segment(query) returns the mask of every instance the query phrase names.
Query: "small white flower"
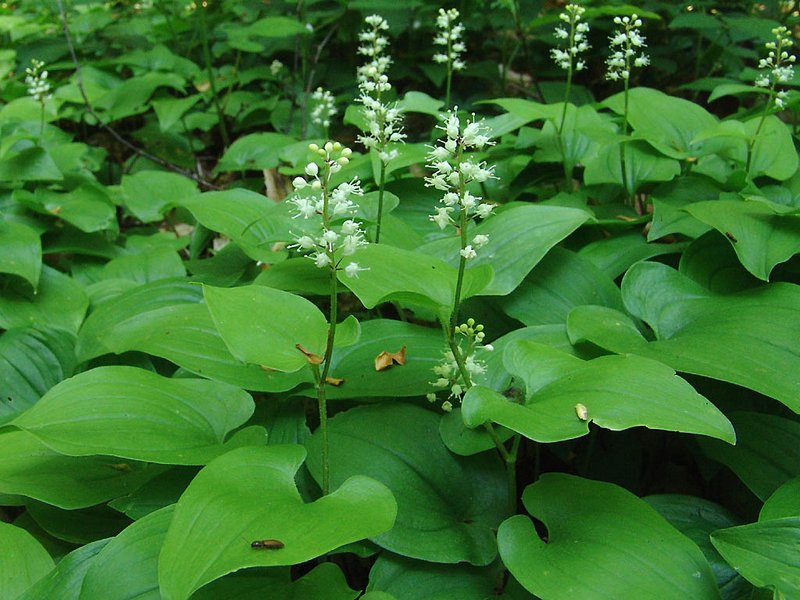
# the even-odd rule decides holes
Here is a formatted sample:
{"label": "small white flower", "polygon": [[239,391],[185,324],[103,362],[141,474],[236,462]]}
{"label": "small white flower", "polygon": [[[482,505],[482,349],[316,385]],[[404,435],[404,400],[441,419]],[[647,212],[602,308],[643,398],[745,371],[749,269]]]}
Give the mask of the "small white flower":
{"label": "small white flower", "polygon": [[477,254],[471,245],[467,245],[462,249],[460,250],[460,254],[464,259],[469,260],[476,258]]}
{"label": "small white flower", "polygon": [[561,68],[568,71],[583,69],[585,64],[582,60],[578,60],[578,55],[590,48],[586,38],[589,28],[588,24],[580,20],[586,9],[576,4],[568,4],[565,8],[565,12],[559,15],[561,21],[569,25],[569,30],[561,26],[555,28],[554,34],[557,39],[566,41],[566,48],[555,48],[551,50],[551,56],[556,64]]}
{"label": "small white flower", "polygon": [[630,17],[615,17],[614,23],[623,27],[609,38],[609,43],[612,53],[606,60],[607,71],[606,78],[613,81],[629,79],[632,67],[644,67],[650,64],[649,57],[640,50],[646,47],[645,38],[637,29],[642,26],[642,20],[635,14]]}
{"label": "small white flower", "polygon": [[433,44],[445,47],[443,51],[435,53],[433,57],[434,62],[441,64],[448,64],[451,71],[459,71],[465,68],[466,64],[460,55],[467,49],[461,38],[465,27],[457,22],[459,18],[460,14],[458,10],[454,8],[447,10],[440,8],[436,21],[439,31],[433,40]]}
{"label": "small white flower", "polygon": [[475,248],[480,248],[486,245],[489,241],[489,236],[484,234],[479,234],[473,237],[472,243]]}
{"label": "small white flower", "polygon": [[350,262],[344,269],[346,276],[350,278],[357,278],[359,272],[365,271],[370,269],[361,267],[355,262]]}
{"label": "small white flower", "polygon": [[277,76],[281,71],[284,67],[284,64],[280,60],[274,59],[270,65],[270,72],[272,76]]}

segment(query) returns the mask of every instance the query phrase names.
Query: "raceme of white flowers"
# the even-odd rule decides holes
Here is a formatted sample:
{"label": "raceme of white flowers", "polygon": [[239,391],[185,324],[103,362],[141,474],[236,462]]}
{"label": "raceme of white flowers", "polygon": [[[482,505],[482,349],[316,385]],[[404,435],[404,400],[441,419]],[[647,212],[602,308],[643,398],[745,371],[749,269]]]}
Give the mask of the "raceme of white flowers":
{"label": "raceme of white flowers", "polygon": [[634,14],[629,17],[614,17],[614,23],[622,27],[609,38],[612,53],[606,60],[607,71],[606,75],[607,79],[616,81],[621,79],[626,81],[630,78],[631,68],[636,67],[644,67],[650,64],[649,57],[641,50],[646,47],[645,38],[639,30],[643,23],[639,16]]}
{"label": "raceme of white flowers", "polygon": [[358,49],[359,53],[367,58],[368,62],[358,68],[359,96],[356,100],[364,106],[363,114],[367,125],[365,133],[358,136],[357,141],[367,148],[376,148],[381,161],[385,164],[397,157],[397,151],[389,149],[389,144],[403,141],[406,137],[402,130],[402,115],[396,104],[383,102],[381,98],[382,94],[392,89],[386,72],[391,64],[391,58],[383,53],[389,44],[388,39],[382,32],[388,30],[389,26],[386,20],[378,15],[370,15],[364,19],[369,28],[359,33],[359,40],[362,44]]}
{"label": "raceme of white flowers", "polygon": [[[482,343],[485,336],[483,324],[476,324],[475,319],[469,318],[466,322],[456,327],[454,333],[463,337],[458,343],[458,350],[468,376],[470,380],[469,384],[465,381],[458,363],[451,349],[444,352],[442,362],[433,368],[436,379],[430,383],[435,389],[449,389],[449,395],[442,405],[442,409],[446,412],[452,411],[453,405],[451,400],[460,401],[462,396],[475,380],[486,372],[486,363],[475,356],[478,351],[493,351],[493,346],[489,344],[483,345]],[[438,396],[432,392],[427,394],[427,398],[430,402],[434,402]]]}
{"label": "raceme of white flowers", "polygon": [[25,82],[28,94],[34,98],[37,102],[42,103],[51,97],[50,93],[50,85],[47,80],[48,76],[48,71],[44,69],[44,63],[36,59],[32,59],[31,66],[25,70],[26,75]]}
{"label": "raceme of white flowers", "polygon": [[466,64],[460,56],[466,49],[465,43],[461,40],[464,30],[464,25],[458,22],[460,14],[458,10],[454,8],[447,10],[440,8],[436,21],[439,31],[435,37],[433,43],[445,47],[443,52],[438,52],[433,56],[433,60],[437,63],[450,65],[453,71],[459,71],[465,68]]}
{"label": "raceme of white flowers", "polygon": [[[466,152],[470,150],[480,150],[491,143],[483,121],[476,121],[474,116],[464,127],[456,113],[457,109],[446,113],[443,124],[436,126],[446,133],[431,150],[427,157],[429,168],[433,169],[433,175],[425,178],[426,186],[445,192],[439,202],[443,205],[436,208],[436,213],[428,217],[443,230],[450,224],[459,227],[460,223],[453,218],[457,210],[465,215],[466,219],[478,217],[485,218],[492,214],[493,205],[483,202],[481,197],[472,194],[466,187],[473,182],[484,182],[493,177],[494,166],[489,166],[483,161],[474,162]],[[469,244],[460,251],[462,256],[469,261],[477,255],[476,250],[488,243],[488,235],[476,235]]]}
{"label": "raceme of white flowers", "polygon": [[[351,217],[359,206],[351,198],[364,195],[358,177],[343,183],[332,189],[330,185],[331,177],[349,162],[352,151],[338,142],[328,142],[322,147],[311,143],[308,148],[322,160],[322,167],[315,161],[309,162],[304,169],[307,178],[298,176],[293,181],[294,188],[299,192],[306,190],[312,193],[299,193],[286,201],[294,205],[296,212],[293,218],[302,217],[306,219],[316,215],[322,215],[322,227],[318,236],[304,235],[297,237],[294,244],[288,246],[303,252],[310,252],[309,256],[319,268],[338,269],[343,259],[354,254],[357,249],[367,244],[361,225]],[[351,261],[343,269],[347,277],[357,277],[358,273],[366,269]]]}
{"label": "raceme of white flowers", "polygon": [[586,64],[583,59],[578,58],[579,54],[587,51],[590,47],[587,40],[587,35],[589,31],[589,24],[581,21],[585,8],[576,4],[570,4],[565,7],[565,11],[558,16],[569,28],[560,25],[555,28],[554,34],[556,38],[567,43],[567,49],[555,48],[551,50],[551,56],[558,66],[566,71],[574,68],[578,72],[585,68]]}
{"label": "raceme of white flowers", "polygon": [[[794,76],[794,64],[796,60],[796,56],[788,51],[793,45],[792,35],[784,25],[771,30],[777,40],[766,43],[768,53],[767,58],[761,59],[759,63],[759,69],[765,70],[755,79],[755,85],[761,87],[773,87],[778,84],[790,82]],[[782,90],[775,93],[774,102],[776,108],[780,109],[784,107],[787,96],[786,92]]]}
{"label": "raceme of white flowers", "polygon": [[326,128],[330,127],[330,119],[337,114],[334,97],[328,90],[324,90],[322,87],[318,87],[311,97],[314,102],[314,106],[309,116],[314,124],[320,125]]}
{"label": "raceme of white flowers", "polygon": [[275,77],[284,69],[284,65],[279,59],[274,59],[271,63],[269,67],[271,75]]}

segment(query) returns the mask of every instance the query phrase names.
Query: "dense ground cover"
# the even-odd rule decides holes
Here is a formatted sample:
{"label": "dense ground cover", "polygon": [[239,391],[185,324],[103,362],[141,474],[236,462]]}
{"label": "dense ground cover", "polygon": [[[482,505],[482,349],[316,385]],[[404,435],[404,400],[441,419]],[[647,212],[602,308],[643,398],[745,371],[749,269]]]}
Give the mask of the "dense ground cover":
{"label": "dense ground cover", "polygon": [[588,2],[583,6],[541,1],[348,1],[22,0],[0,6],[0,348],[0,599],[61,600],[274,598],[395,600],[705,598],[792,598],[800,596],[800,187],[794,40],[798,18],[796,2]]}

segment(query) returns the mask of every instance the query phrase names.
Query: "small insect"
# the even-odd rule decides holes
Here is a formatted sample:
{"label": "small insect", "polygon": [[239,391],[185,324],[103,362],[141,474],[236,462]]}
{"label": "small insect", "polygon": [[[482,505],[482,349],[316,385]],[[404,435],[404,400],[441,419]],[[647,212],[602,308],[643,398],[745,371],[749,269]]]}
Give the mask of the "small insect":
{"label": "small insect", "polygon": [[731,233],[726,231],[725,234],[725,235],[731,242],[736,243],[738,242],[737,238]]}
{"label": "small insect", "polygon": [[576,415],[580,420],[584,421],[588,421],[588,410],[586,406],[580,403],[575,405],[575,411]]}
{"label": "small insect", "polygon": [[267,539],[263,540],[256,540],[251,542],[251,548],[256,549],[263,549],[276,550],[281,549],[285,547],[284,543],[278,540],[274,539]]}

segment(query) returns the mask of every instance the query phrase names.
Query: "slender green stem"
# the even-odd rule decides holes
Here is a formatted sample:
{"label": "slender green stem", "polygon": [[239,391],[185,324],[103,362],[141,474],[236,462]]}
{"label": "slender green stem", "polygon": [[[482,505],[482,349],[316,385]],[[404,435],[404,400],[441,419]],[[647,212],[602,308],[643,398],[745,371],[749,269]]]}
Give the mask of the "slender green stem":
{"label": "slender green stem", "polygon": [[317,391],[318,408],[320,425],[319,428],[322,440],[321,448],[322,454],[322,492],[323,496],[328,494],[330,490],[329,452],[328,429],[327,404],[325,389],[325,382],[320,373],[318,365],[312,364]]}
{"label": "slender green stem", "polygon": [[215,79],[208,40],[208,31],[205,7],[197,11],[200,13],[201,33],[203,56],[205,65],[209,79],[209,83],[212,93],[212,97],[218,116],[218,124],[221,138],[225,147],[229,147],[229,138],[224,117],[224,112],[219,102]]}
{"label": "slender green stem", "polygon": [[377,223],[375,239],[375,243],[379,243],[380,239],[382,220],[384,196],[385,179],[386,171],[386,164],[381,158],[381,164],[379,178],[378,212],[377,213]]}
{"label": "slender green stem", "polygon": [[41,104],[40,121],[40,143],[44,136],[45,118],[45,103],[43,99],[40,103]]}
{"label": "slender green stem", "polygon": [[[620,160],[622,181],[626,200],[626,203],[630,201],[632,193],[628,185],[628,177],[626,163],[626,155],[625,151],[626,143],[624,139],[620,144]],[[629,78],[625,78],[624,83],[624,109],[622,127],[622,133],[623,137],[627,137],[628,131],[629,92]]]}
{"label": "slender green stem", "polygon": [[774,100],[775,94],[775,82],[773,82],[769,90],[769,95],[755,132],[754,134],[748,142],[747,151],[747,155],[745,171],[749,174],[752,162],[753,150],[758,137],[769,113],[769,110]]}

